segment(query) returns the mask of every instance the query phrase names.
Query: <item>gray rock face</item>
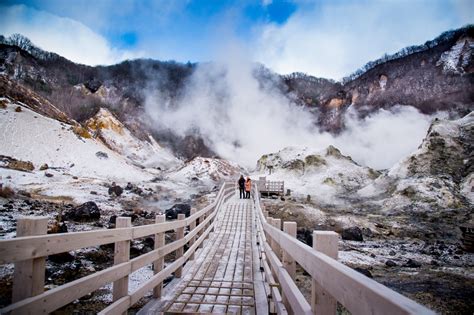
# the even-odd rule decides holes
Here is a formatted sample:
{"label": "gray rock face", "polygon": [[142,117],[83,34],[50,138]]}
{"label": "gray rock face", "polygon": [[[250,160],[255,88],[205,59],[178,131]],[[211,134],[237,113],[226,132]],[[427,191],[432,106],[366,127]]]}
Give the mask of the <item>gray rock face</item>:
{"label": "gray rock face", "polygon": [[358,241],[363,241],[363,237],[362,230],[358,227],[352,227],[344,229],[343,230],[341,234],[343,240]]}
{"label": "gray rock face", "polygon": [[95,202],[89,201],[77,207],[73,208],[69,210],[64,214],[64,218],[67,220],[80,221],[94,221],[100,219],[101,214],[100,210]]}
{"label": "gray rock face", "polygon": [[165,211],[166,219],[177,219],[178,214],[185,214],[186,218],[187,217],[190,215],[190,211],[191,207],[189,204],[175,204],[174,206],[169,209],[168,209]]}

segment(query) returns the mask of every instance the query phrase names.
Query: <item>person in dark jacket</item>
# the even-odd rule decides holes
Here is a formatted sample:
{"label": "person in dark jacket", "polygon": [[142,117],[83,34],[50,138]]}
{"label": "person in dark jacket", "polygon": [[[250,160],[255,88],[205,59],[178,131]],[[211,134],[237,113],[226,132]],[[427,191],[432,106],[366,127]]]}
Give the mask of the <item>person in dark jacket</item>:
{"label": "person in dark jacket", "polygon": [[240,199],[244,198],[245,200],[245,180],[243,175],[242,174],[238,181],[240,195]]}

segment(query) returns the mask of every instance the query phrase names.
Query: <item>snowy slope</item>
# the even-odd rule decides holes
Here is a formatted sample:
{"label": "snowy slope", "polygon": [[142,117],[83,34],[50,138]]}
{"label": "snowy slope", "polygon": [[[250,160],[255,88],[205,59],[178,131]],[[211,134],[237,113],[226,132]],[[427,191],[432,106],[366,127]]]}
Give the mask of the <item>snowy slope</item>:
{"label": "snowy slope", "polygon": [[[51,167],[59,168],[74,176],[108,179],[120,179],[135,182],[151,179],[152,175],[134,166],[121,156],[98,141],[93,139],[82,138],[75,134],[72,126],[46,117],[23,107],[21,112],[14,111],[18,104],[9,103],[6,109],[0,109],[0,154],[26,161],[31,161],[37,170],[42,164],[46,163]],[[98,157],[97,152],[104,152],[108,157]]]}
{"label": "snowy slope", "polygon": [[172,153],[158,144],[150,134],[147,141],[140,140],[136,137],[107,109],[101,108],[97,114],[86,122],[87,127],[91,130],[94,135],[105,143],[110,148],[138,164],[148,167],[159,167],[164,170],[179,166],[182,162],[175,157]]}
{"label": "snowy slope", "polygon": [[334,146],[329,146],[326,150],[320,151],[306,147],[288,147],[276,153],[269,154],[262,156],[258,162],[257,171],[253,174],[255,177],[262,176],[266,176],[268,180],[281,180],[285,181],[285,189],[291,189],[292,194],[311,195],[313,200],[328,203],[337,203],[339,198],[344,197],[345,193],[353,191],[371,183],[373,178],[379,174],[369,168],[358,165],[349,157],[343,155]]}

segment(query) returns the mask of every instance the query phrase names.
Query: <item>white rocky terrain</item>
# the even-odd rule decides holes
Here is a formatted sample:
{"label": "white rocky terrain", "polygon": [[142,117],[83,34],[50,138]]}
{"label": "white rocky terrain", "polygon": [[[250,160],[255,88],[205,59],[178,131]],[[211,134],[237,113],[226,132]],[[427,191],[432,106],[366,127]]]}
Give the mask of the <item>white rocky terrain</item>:
{"label": "white rocky terrain", "polygon": [[297,195],[305,197],[309,194],[313,200],[321,203],[336,204],[343,202],[343,198],[347,193],[355,191],[371,183],[380,173],[370,168],[361,166],[355,162],[349,157],[344,155],[335,147],[330,146],[324,150],[317,150],[306,147],[288,147],[276,153],[272,153],[262,156],[258,161],[255,176],[266,176],[268,180],[285,180],[285,189],[290,189],[293,196]]}

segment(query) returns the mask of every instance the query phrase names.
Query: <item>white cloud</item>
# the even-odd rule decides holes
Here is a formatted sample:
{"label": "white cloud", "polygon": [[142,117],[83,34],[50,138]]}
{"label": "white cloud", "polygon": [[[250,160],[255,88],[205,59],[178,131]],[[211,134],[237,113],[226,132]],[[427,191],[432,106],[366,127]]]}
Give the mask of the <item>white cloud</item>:
{"label": "white cloud", "polygon": [[0,7],[2,14],[2,18],[0,21],[0,33],[6,36],[8,36],[14,33],[19,33],[27,37],[36,45],[45,50],[54,52],[72,61],[90,65],[113,64],[127,59],[139,57],[142,53],[116,49],[112,47],[105,38],[81,23],[69,18],[60,17],[44,11],[40,11],[23,5],[16,5],[14,6]]}
{"label": "white cloud", "polygon": [[[265,64],[280,73],[288,73],[296,71],[305,72],[320,77],[339,79],[351,73],[369,61],[379,58],[385,53],[393,53],[409,45],[420,44],[451,28],[459,27],[472,21],[473,17],[462,12],[466,1],[420,1],[388,1],[348,2],[328,1],[308,9],[308,5],[301,8],[283,25],[265,24],[258,29],[255,41],[255,59]],[[447,8],[453,9],[447,15]]]}

